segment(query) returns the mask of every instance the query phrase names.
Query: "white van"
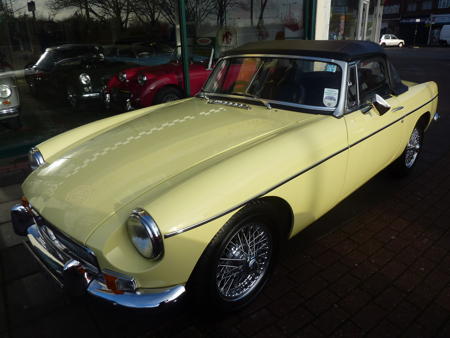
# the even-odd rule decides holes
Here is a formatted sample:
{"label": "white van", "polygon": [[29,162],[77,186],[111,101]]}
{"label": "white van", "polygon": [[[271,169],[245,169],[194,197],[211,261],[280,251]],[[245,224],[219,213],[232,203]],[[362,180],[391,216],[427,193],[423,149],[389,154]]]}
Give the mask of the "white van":
{"label": "white van", "polygon": [[444,25],[441,30],[440,33],[439,43],[442,45],[450,45],[450,25]]}

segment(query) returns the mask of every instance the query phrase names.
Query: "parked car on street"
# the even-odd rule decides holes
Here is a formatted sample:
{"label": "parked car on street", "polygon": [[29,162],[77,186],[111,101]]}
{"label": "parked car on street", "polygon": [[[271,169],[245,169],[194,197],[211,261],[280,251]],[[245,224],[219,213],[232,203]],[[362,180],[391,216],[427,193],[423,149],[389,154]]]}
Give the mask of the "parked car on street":
{"label": "parked car on street", "polygon": [[325,41],[277,40],[251,43],[227,52],[218,62],[199,96],[118,115],[83,126],[43,142],[30,152],[31,165],[34,170],[22,185],[24,196],[22,203],[11,210],[12,222],[16,233],[27,236],[30,250],[55,278],[69,290],[88,293],[115,304],[137,308],[154,308],[175,302],[186,293],[202,305],[226,311],[239,309],[255,299],[268,281],[283,243],[316,220],[387,166],[398,175],[408,175],[420,158],[425,133],[432,121],[437,119],[438,88],[435,82],[417,83],[401,81],[380,45],[365,41]]}
{"label": "parked car on street", "polygon": [[91,102],[102,102],[102,91],[106,83],[113,74],[123,69],[134,67],[135,63],[105,60],[101,47],[94,45],[64,45],[56,47],[48,48],[36,63],[26,70],[25,77],[30,89],[38,98],[51,100],[62,99],[72,106],[75,110],[79,108],[81,104]]}
{"label": "parked car on street", "polygon": [[403,39],[399,39],[399,38],[392,34],[383,34],[380,40],[380,45],[384,47],[391,47],[393,46],[400,47],[400,48],[405,46],[405,42]]}
{"label": "parked car on street", "polygon": [[450,45],[450,25],[443,25],[439,35],[439,41],[440,45],[445,46],[446,46]]}
{"label": "parked car on street", "polygon": [[15,78],[10,68],[2,68],[0,65],[0,123],[6,124],[6,126],[12,129],[17,129],[21,127],[20,114],[20,97],[18,87],[17,87]]}
{"label": "parked car on street", "polygon": [[116,62],[125,62],[132,63],[137,65],[150,66],[164,64],[171,62],[174,58],[175,48],[161,43],[149,43],[147,44],[115,45],[103,46],[103,50],[106,60]]}
{"label": "parked car on street", "polygon": [[[107,108],[112,108],[121,112],[151,106],[149,105],[164,103],[180,99],[184,97],[184,88],[183,67],[181,62],[172,62],[167,64],[150,67],[137,67],[128,69],[120,72],[111,78],[106,87],[104,96],[105,100],[105,104]],[[198,93],[206,81],[211,71],[206,63],[191,63],[189,66],[190,86],[191,94],[194,95]]]}

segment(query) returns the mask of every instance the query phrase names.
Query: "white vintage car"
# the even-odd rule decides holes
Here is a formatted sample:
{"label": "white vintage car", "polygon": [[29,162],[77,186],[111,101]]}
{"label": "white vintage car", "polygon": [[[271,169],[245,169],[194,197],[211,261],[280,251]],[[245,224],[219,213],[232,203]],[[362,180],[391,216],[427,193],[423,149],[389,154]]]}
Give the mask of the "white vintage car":
{"label": "white vintage car", "polygon": [[383,34],[380,40],[380,45],[384,47],[387,47],[396,46],[401,48],[405,46],[405,42],[403,39],[399,39],[399,38],[392,34]]}

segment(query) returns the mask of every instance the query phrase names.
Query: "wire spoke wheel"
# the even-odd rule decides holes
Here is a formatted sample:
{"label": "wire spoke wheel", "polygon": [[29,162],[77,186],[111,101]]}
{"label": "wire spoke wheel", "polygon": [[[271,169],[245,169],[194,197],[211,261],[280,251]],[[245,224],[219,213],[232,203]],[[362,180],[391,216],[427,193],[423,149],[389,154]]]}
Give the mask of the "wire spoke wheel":
{"label": "wire spoke wheel", "polygon": [[257,223],[249,223],[240,228],[229,240],[221,253],[217,264],[215,277],[216,281],[216,286],[220,296],[227,301],[235,301],[241,299],[249,294],[256,289],[268,271],[273,252],[273,240],[270,232],[266,225]]}
{"label": "wire spoke wheel", "polygon": [[414,164],[420,151],[421,145],[421,135],[418,129],[414,128],[407,146],[406,149],[405,160],[405,164],[407,168],[411,168]]}

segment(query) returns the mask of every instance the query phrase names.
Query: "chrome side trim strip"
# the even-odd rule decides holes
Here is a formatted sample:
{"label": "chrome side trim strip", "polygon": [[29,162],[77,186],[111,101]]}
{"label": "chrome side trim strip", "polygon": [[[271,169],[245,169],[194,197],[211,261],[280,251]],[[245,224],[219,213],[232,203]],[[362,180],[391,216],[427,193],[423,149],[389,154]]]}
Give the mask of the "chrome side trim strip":
{"label": "chrome side trim strip", "polygon": [[292,180],[336,156],[367,139],[398,122],[404,118],[420,109],[435,100],[439,96],[437,95],[431,99],[424,104],[406,114],[382,128],[357,141],[350,145],[332,154],[295,174],[284,180],[272,187],[267,189],[251,198],[250,198],[239,204],[224,211],[219,214],[206,219],[207,220],[202,221],[176,231],[165,234],[163,238],[169,238],[182,233],[196,228],[210,222],[215,220],[223,216],[240,208],[251,201],[261,197]]}
{"label": "chrome side trim strip", "polygon": [[347,150],[348,146],[334,153],[305,169],[295,174],[279,183],[271,188],[267,189],[251,198],[250,198],[236,206],[233,207],[217,215],[200,222],[184,228],[164,235],[164,238],[169,238],[176,235],[193,229],[210,222],[227,214],[240,208],[244,205],[251,201],[256,199],[270,192],[301,175],[318,166],[328,160],[334,157]]}
{"label": "chrome side trim strip", "polygon": [[417,108],[405,114],[396,120],[381,128],[364,137],[350,145],[349,148],[350,148],[373,136],[387,128],[402,120],[403,119],[408,116],[427,105],[433,101],[439,96],[437,95],[431,99]]}

